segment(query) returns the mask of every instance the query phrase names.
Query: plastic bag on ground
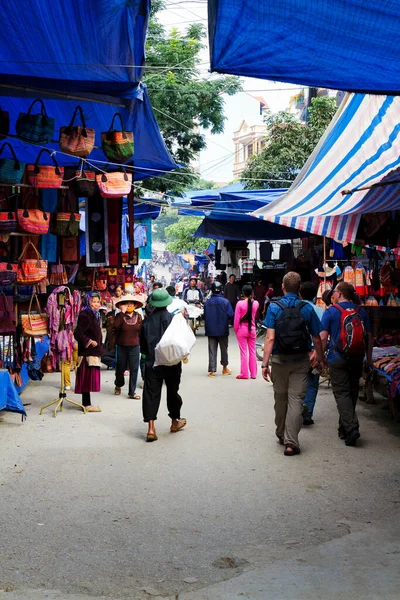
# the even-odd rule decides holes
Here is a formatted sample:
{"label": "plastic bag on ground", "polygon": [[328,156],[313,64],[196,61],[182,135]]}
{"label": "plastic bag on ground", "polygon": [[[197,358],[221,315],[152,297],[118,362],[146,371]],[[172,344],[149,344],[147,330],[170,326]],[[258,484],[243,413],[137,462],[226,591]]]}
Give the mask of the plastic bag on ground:
{"label": "plastic bag on ground", "polygon": [[155,361],[154,366],[170,366],[175,365],[189,356],[196,340],[195,336],[181,313],[174,316],[174,317],[155,349]]}

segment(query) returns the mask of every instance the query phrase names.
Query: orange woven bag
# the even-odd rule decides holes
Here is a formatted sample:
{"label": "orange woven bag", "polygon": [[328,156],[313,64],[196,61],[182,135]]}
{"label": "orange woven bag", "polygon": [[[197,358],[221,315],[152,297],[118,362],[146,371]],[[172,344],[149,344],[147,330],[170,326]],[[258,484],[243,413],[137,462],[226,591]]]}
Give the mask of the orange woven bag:
{"label": "orange woven bag", "polygon": [[[29,285],[37,283],[47,278],[48,270],[48,260],[43,260],[37,249],[32,242],[28,242],[25,246],[18,260],[17,277],[17,283]],[[32,247],[36,255],[37,259],[26,259],[25,256],[27,251],[30,246]]]}
{"label": "orange woven bag", "polygon": [[[64,152],[71,155],[79,157],[85,157],[89,155],[93,149],[95,140],[95,130],[86,127],[86,123],[81,106],[78,105],[75,109],[70,124],[60,128],[59,141],[60,149]],[[74,123],[78,110],[80,115],[82,126],[75,126]]]}
{"label": "orange woven bag", "polygon": [[[45,148],[40,151],[34,165],[27,165],[28,183],[37,188],[59,188],[62,184],[64,173],[64,167],[59,167],[57,161],[49,150]],[[38,165],[41,155],[46,151],[50,156],[55,166],[42,165]]]}
{"label": "orange woven bag", "polygon": [[102,197],[107,198],[117,198],[128,195],[130,193],[132,185],[132,174],[124,172],[113,172],[111,173],[104,173],[100,175],[96,175],[96,180]]}

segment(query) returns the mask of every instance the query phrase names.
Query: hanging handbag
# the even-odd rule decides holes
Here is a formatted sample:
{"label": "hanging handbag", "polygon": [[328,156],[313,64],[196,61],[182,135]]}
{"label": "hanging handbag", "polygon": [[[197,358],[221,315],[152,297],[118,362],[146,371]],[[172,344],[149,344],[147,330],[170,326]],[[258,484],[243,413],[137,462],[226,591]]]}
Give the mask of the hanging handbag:
{"label": "hanging handbag", "polygon": [[8,210],[0,211],[0,234],[7,233],[15,232],[17,228],[17,215],[15,210],[12,210],[10,202],[8,197],[3,191],[2,193],[5,199]]}
{"label": "hanging handbag", "polygon": [[[60,148],[62,151],[68,154],[79,157],[85,157],[89,155],[93,149],[95,140],[95,130],[86,127],[85,120],[81,106],[78,105],[75,109],[70,124],[60,128],[59,142]],[[80,115],[82,126],[74,125],[74,123],[78,110]]]}
{"label": "hanging handbag", "polygon": [[[41,309],[38,297],[36,294],[33,294],[30,301],[28,310],[28,314],[21,314],[22,333],[24,337],[37,337],[41,336],[48,335],[48,318],[46,313]],[[36,313],[32,313],[32,303],[35,298],[38,312]]]}
{"label": "hanging handbag", "polygon": [[15,334],[16,330],[16,326],[13,320],[13,314],[8,307],[7,298],[3,292],[0,292],[0,334],[5,335],[11,335]]}
{"label": "hanging handbag", "polygon": [[[79,225],[81,218],[81,214],[73,212],[71,201],[67,193],[63,193],[60,197],[57,208],[57,212],[53,213],[51,221],[51,233],[61,237],[75,237],[79,235]],[[66,198],[71,212],[58,212],[58,208]]]}
{"label": "hanging handbag", "polygon": [[[59,167],[56,160],[52,154],[48,149],[42,149],[39,153],[34,164],[27,166],[29,184],[37,188],[59,188],[62,184],[64,173],[64,167]],[[55,166],[43,165],[38,165],[41,155],[45,152],[49,154]]]}
{"label": "hanging handbag", "polygon": [[87,197],[88,198],[92,197],[98,193],[98,187],[96,181],[96,172],[93,170],[84,170],[84,163],[82,160],[80,167],[80,169],[76,171],[76,176],[72,184],[75,194],[78,198],[83,197]]}
{"label": "hanging handbag", "polygon": [[[18,260],[17,277],[17,283],[28,285],[35,284],[47,278],[48,266],[48,260],[43,260],[37,249],[32,242],[28,242],[25,246]],[[33,259],[29,259],[25,258],[27,250],[31,246],[33,249],[37,258]]]}
{"label": "hanging handbag", "polygon": [[10,128],[10,123],[9,112],[3,110],[0,105],[0,140],[4,139],[8,136]]}
{"label": "hanging handbag", "polygon": [[[18,225],[21,231],[37,235],[47,234],[49,229],[50,221],[50,213],[44,211],[42,203],[39,197],[32,192],[26,196],[23,207],[17,210],[17,215]],[[27,208],[28,201],[32,197],[35,199],[37,208]]]}
{"label": "hanging handbag", "polygon": [[59,263],[60,264],[55,264],[51,265],[50,270],[50,284],[56,286],[66,285],[68,283],[68,279],[64,265]]}
{"label": "hanging handbag", "polygon": [[0,286],[10,286],[15,282],[17,273],[17,263],[13,264],[11,261],[11,256],[9,250],[4,242],[0,242],[0,246],[6,250],[7,254],[4,256],[0,257]]}
{"label": "hanging handbag", "polygon": [[[47,144],[52,141],[55,125],[55,119],[48,117],[46,111],[44,103],[41,99],[37,99],[32,102],[27,113],[20,113],[16,123],[16,132],[18,137],[23,140],[35,144]],[[37,114],[31,114],[32,108],[38,101],[41,105],[41,112]]]}
{"label": "hanging handbag", "polygon": [[10,143],[6,142],[0,147],[0,156],[6,146],[9,148],[13,158],[0,158],[0,183],[7,184],[12,184],[12,185],[21,183],[23,176],[25,167],[25,163],[18,160],[14,150]]}
{"label": "hanging handbag", "polygon": [[[134,145],[133,132],[125,131],[123,119],[121,113],[115,113],[113,117],[109,130],[101,134],[102,145],[103,151],[107,158],[112,162],[124,163],[132,157],[134,153]],[[117,116],[120,120],[121,126],[121,131],[114,129],[114,121]]]}
{"label": "hanging handbag", "polygon": [[105,173],[96,175],[96,180],[102,197],[107,198],[117,198],[128,195],[130,193],[132,185],[132,174],[124,172],[113,172],[109,173]]}

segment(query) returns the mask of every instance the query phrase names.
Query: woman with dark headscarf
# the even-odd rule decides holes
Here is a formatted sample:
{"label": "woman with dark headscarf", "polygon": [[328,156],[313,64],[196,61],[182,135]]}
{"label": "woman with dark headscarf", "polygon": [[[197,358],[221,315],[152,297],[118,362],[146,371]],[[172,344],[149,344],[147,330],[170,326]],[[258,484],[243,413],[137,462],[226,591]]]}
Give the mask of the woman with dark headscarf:
{"label": "woman with dark headscarf", "polygon": [[78,368],[76,376],[75,393],[82,394],[82,404],[88,412],[101,412],[100,407],[91,405],[90,392],[99,392],[101,383],[100,368],[100,359],[103,353],[102,334],[100,323],[100,316],[99,309],[101,305],[101,300],[100,295],[96,293],[89,294],[86,304],[79,314],[77,325],[74,335],[78,343]]}
{"label": "woman with dark headscarf", "polygon": [[234,329],[239,344],[240,352],[241,369],[239,374],[235,379],[248,379],[250,370],[250,378],[255,379],[257,375],[256,338],[255,316],[259,307],[259,303],[253,299],[253,290],[251,285],[245,285],[242,290],[244,299],[238,302],[236,306],[234,320]]}

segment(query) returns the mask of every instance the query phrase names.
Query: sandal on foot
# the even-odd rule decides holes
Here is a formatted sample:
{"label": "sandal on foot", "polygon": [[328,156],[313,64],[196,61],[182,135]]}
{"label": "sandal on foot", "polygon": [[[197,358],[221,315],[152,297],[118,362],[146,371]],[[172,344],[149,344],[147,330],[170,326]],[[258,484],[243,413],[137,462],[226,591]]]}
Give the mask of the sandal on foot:
{"label": "sandal on foot", "polygon": [[286,447],[284,453],[285,456],[292,456],[300,454],[300,448],[289,445],[286,445]]}
{"label": "sandal on foot", "polygon": [[242,375],[238,375],[237,374],[236,379],[242,380],[246,380],[249,378],[245,377],[241,376]]}
{"label": "sandal on foot", "polygon": [[87,412],[101,412],[101,408],[99,406],[95,406],[91,405],[85,407]]}
{"label": "sandal on foot", "polygon": [[231,370],[227,368],[225,368],[224,370],[223,368],[222,375],[225,376],[230,375],[232,374],[232,370]]}
{"label": "sandal on foot", "polygon": [[115,386],[114,393],[116,395],[121,395],[121,388],[117,386]]}
{"label": "sandal on foot", "polygon": [[177,420],[177,422],[176,424],[172,424],[170,430],[173,434],[174,433],[182,429],[187,424],[187,420],[184,418]]}
{"label": "sandal on foot", "polygon": [[158,438],[155,431],[153,432],[148,432],[146,438],[146,442],[150,442],[157,441],[158,439]]}
{"label": "sandal on foot", "polygon": [[128,397],[129,399],[140,400],[141,398],[142,397],[136,394],[129,394]]}
{"label": "sandal on foot", "polygon": [[209,376],[207,377],[214,378],[216,377],[216,373],[215,372],[211,372],[207,375]]}

